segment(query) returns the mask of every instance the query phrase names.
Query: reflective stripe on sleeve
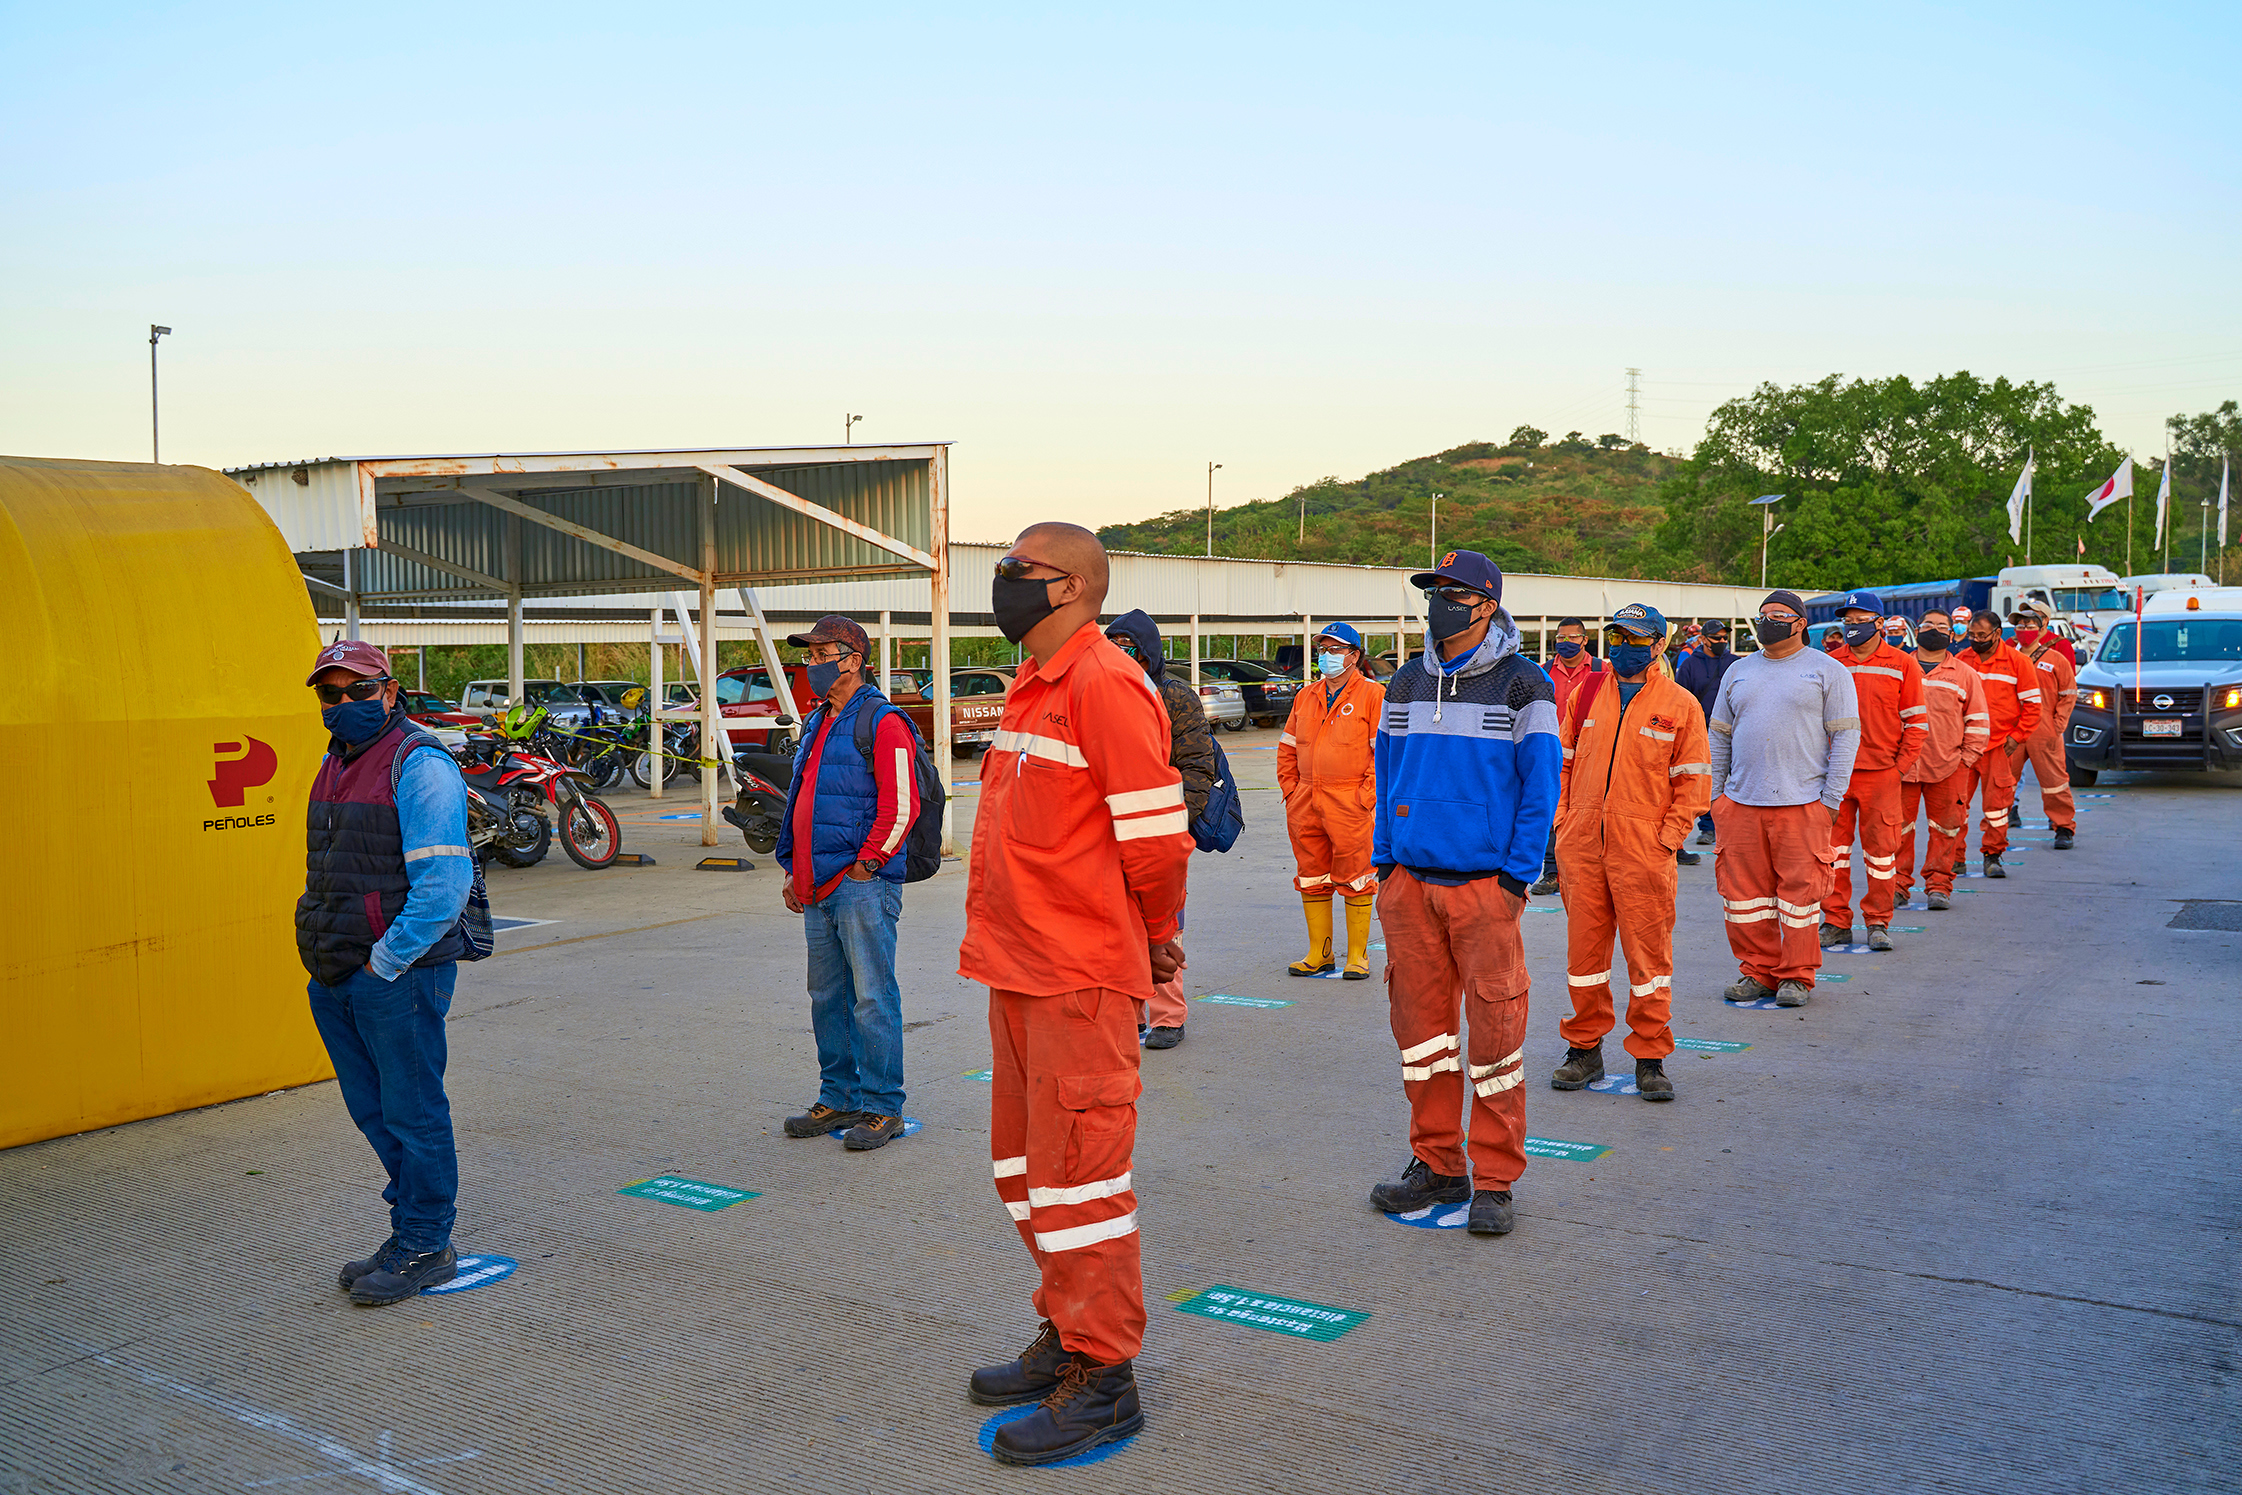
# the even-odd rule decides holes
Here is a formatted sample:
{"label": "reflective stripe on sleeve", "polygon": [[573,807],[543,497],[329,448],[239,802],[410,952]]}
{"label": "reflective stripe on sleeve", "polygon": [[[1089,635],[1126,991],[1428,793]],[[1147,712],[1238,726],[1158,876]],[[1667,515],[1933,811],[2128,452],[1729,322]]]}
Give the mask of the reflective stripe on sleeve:
{"label": "reflective stripe on sleeve", "polygon": [[1116,816],[1177,806],[1185,803],[1180,782],[1173,785],[1107,795],[1106,802],[1111,813]]}
{"label": "reflective stripe on sleeve", "polygon": [[1280,733],[1280,745],[1285,745],[1298,746],[1298,739],[1287,731]]}
{"label": "reflective stripe on sleeve", "polygon": [[1016,1222],[1024,1222],[1029,1218],[1030,1208],[1027,1203],[1016,1201],[1002,1201],[1011,1218]]}
{"label": "reflective stripe on sleeve", "polygon": [[1924,704],[1901,708],[1899,714],[1902,719],[1910,717],[1924,715],[1928,709]]}
{"label": "reflective stripe on sleeve", "polygon": [[1167,813],[1113,822],[1116,841],[1123,842],[1166,834],[1179,834],[1187,832],[1189,823],[1187,810],[1179,807]]}
{"label": "reflective stripe on sleeve", "polygon": [[469,857],[473,854],[468,847],[449,845],[437,845],[408,850],[403,855],[402,861],[409,862],[424,859],[447,856]]}
{"label": "reflective stripe on sleeve", "polygon": [[1904,678],[1900,671],[1887,667],[1868,665],[1856,665],[1851,667],[1854,674],[1872,674],[1891,678],[1897,680]]}
{"label": "reflective stripe on sleeve", "polygon": [[1676,777],[1688,774],[1699,774],[1709,776],[1711,771],[1710,763],[1686,763],[1677,765],[1669,769],[1669,778]]}
{"label": "reflective stripe on sleeve", "polygon": [[1860,721],[1858,717],[1846,717],[1848,718],[1825,719],[1823,724],[1826,732],[1835,732],[1849,730],[1860,730]]}

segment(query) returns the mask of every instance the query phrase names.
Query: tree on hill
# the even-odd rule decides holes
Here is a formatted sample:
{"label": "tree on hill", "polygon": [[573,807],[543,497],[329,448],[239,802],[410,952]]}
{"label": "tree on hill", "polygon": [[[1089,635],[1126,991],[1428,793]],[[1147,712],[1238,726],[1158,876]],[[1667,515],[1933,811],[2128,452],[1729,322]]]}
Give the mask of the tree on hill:
{"label": "tree on hill", "polygon": [[1509,448],[1527,450],[1539,447],[1547,438],[1547,433],[1529,425],[1520,425],[1513,430],[1506,444]]}

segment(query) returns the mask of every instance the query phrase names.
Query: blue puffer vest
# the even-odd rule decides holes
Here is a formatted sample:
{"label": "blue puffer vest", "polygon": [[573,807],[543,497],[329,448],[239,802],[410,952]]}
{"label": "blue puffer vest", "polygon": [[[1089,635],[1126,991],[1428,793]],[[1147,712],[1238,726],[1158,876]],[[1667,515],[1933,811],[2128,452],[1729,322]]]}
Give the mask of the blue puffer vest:
{"label": "blue puffer vest", "polygon": [[[879,815],[878,782],[855,742],[858,714],[888,707],[887,697],[875,687],[864,686],[849,700],[824,736],[812,806],[811,874],[813,885],[821,886],[856,861]],[[792,844],[796,799],[803,790],[802,771],[831,706],[822,704],[805,725],[778,855],[789,864],[799,852]],[[901,849],[880,868],[879,878],[899,884],[905,880],[906,857]]]}
{"label": "blue puffer vest", "polygon": [[[442,752],[441,744],[398,710],[370,743],[347,755],[332,741],[311,791],[307,822],[307,883],[296,910],[297,943],[302,964],[316,982],[338,987],[368,961],[374,946],[403,908],[410,890],[394,796],[396,776],[404,754],[423,747]],[[459,960],[467,946],[456,924],[415,965],[432,966]]]}

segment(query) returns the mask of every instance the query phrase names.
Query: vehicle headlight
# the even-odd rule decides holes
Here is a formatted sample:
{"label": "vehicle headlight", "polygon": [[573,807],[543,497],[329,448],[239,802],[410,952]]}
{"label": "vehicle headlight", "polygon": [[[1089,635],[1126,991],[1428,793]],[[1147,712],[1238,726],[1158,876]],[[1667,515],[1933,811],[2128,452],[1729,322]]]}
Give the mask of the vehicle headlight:
{"label": "vehicle headlight", "polygon": [[2228,688],[2223,699],[2223,705],[2225,709],[2231,709],[2242,708],[2242,686]]}
{"label": "vehicle headlight", "polygon": [[2101,710],[2107,710],[2109,698],[2107,692],[2101,689],[2091,689],[2088,694],[2088,704],[2092,709]]}

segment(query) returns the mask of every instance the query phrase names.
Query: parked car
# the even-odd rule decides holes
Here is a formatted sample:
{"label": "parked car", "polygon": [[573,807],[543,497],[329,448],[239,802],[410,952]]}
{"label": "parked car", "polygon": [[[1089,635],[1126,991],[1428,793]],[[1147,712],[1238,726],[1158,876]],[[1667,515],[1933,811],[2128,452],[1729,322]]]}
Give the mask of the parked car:
{"label": "parked car", "polygon": [[[1228,681],[1203,681],[1196,689],[1211,729],[1227,727],[1233,731],[1243,731],[1250,723],[1244,699],[1244,686]],[[1179,672],[1179,678],[1189,670],[1186,661],[1185,672]]]}
{"label": "parked car", "polygon": [[[748,747],[769,752],[791,751],[792,731],[755,722],[759,718],[774,718],[781,714],[776,691],[762,665],[731,670],[718,677],[717,698],[720,710],[728,720],[726,730],[735,748]],[[993,742],[1012,674],[1008,668],[991,666],[954,668],[951,677],[951,728],[954,752],[963,755]],[[925,669],[891,669],[886,694],[914,723],[923,739],[932,743],[933,704],[929,693],[933,675]],[[787,681],[798,711],[805,715],[816,706],[806,681],[806,667],[798,663],[786,666]]]}
{"label": "parked car", "polygon": [[[469,681],[464,687],[458,705],[458,710],[479,720],[483,715],[502,713],[512,705],[509,681],[505,679]],[[524,684],[524,697],[530,705],[542,705],[551,694],[564,686],[558,679],[525,679]]]}
{"label": "parked car", "polygon": [[[1281,725],[1288,715],[1301,682],[1287,677],[1264,664],[1239,660],[1200,660],[1199,665],[1200,682],[1221,681],[1237,684],[1241,690],[1246,713],[1253,724],[1265,726]],[[1178,665],[1188,676],[1189,664],[1185,660]]]}
{"label": "parked car", "polygon": [[[2078,675],[2079,698],[2067,730],[2066,752],[2071,785],[2091,786],[2102,770],[2242,770],[2242,586],[2151,594],[2140,619],[2110,625],[2096,656]],[[2143,634],[2146,645],[2136,660],[2135,633]]]}
{"label": "parked car", "polygon": [[455,705],[432,693],[415,689],[402,689],[398,699],[411,720],[428,727],[461,728],[480,724],[480,718],[458,710]]}

